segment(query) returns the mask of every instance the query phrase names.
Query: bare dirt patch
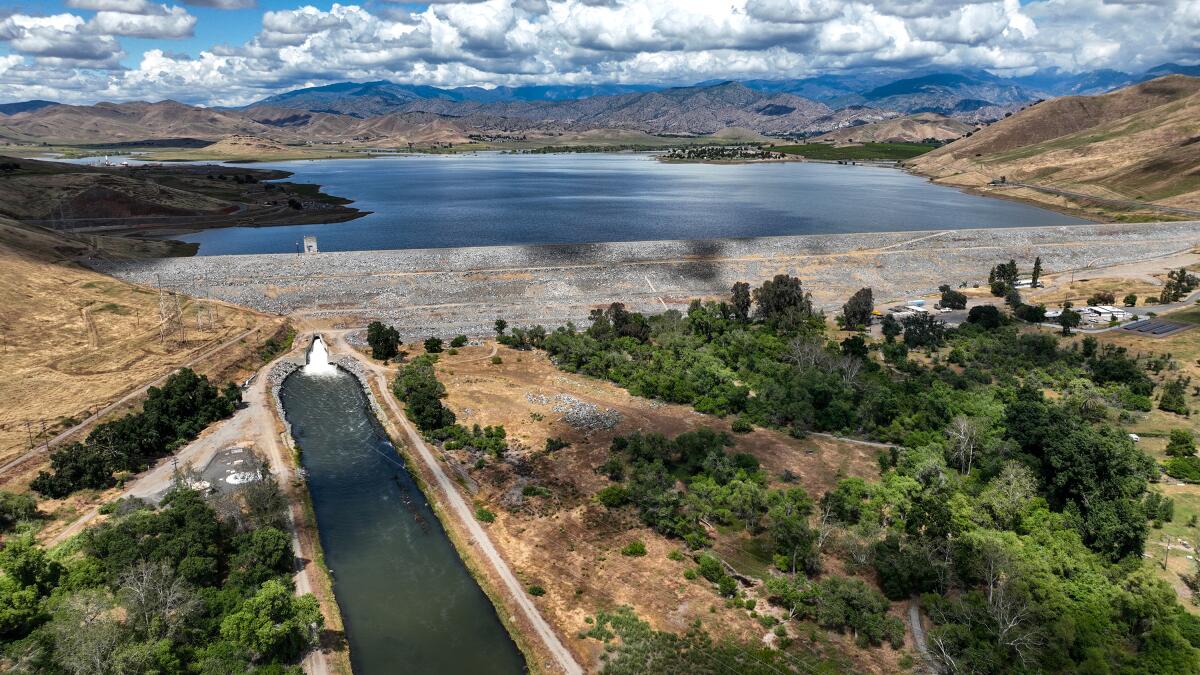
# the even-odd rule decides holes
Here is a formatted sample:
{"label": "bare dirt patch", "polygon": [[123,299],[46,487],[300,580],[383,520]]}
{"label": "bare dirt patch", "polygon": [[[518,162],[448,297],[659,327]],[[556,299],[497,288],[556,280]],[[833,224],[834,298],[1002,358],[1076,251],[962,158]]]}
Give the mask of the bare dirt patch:
{"label": "bare dirt patch", "polygon": [[[525,584],[542,586],[547,593],[536,601],[546,618],[584,663],[598,667],[601,643],[576,637],[587,626],[585,619],[599,610],[627,604],[657,628],[681,633],[698,618],[714,636],[759,642],[770,632],[743,608],[729,608],[707,581],[685,579],[684,572],[694,565],[685,545],[646,528],[631,508],[609,509],[595,502],[592,495],[610,482],[594,470],[608,457],[612,437],[638,431],[674,435],[705,426],[729,432],[729,421],[699,414],[686,407],[637,398],[612,384],[559,371],[543,353],[498,348],[499,365],[487,358],[493,348],[488,344],[464,348],[456,355],[442,354],[436,368],[449,393],[446,401],[464,425],[504,425],[510,442],[509,461],[475,464],[478,458],[462,450],[442,453],[468,496],[498,515],[488,533]],[[813,496],[819,496],[842,476],[877,476],[876,448],[839,440],[820,438],[796,439],[767,429],[736,435],[735,451],[753,453],[776,482],[787,471]],[[861,672],[891,672],[900,653],[889,649],[857,650],[849,640],[821,632],[805,649],[852,657]],[[765,572],[769,560],[756,559],[747,534],[717,532],[717,551],[737,564],[751,580],[756,571]],[[619,415],[619,422],[611,429],[584,430],[571,426],[561,404],[566,399]],[[621,549],[633,540],[645,542],[646,556],[622,556]],[[569,441],[569,447],[549,453],[544,451],[547,437]],[[744,561],[729,553],[736,549],[747,551]],[[671,551],[684,552],[685,560],[671,560]],[[759,611],[768,609],[760,599]]]}

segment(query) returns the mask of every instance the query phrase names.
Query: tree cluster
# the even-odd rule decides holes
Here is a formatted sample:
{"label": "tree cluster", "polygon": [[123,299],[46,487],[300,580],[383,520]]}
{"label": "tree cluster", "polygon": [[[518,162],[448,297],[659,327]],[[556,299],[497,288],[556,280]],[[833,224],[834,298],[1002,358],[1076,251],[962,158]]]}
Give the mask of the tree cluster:
{"label": "tree cluster", "polygon": [[314,596],[296,597],[290,578],[293,562],[290,535],[264,522],[281,520],[278,513],[261,521],[243,514],[242,521],[222,518],[198,492],[176,488],[156,510],[140,503],[81,535],[81,543],[68,554],[52,556],[34,544],[30,534],[11,537],[0,554],[0,633],[8,642],[8,655],[22,672],[106,673],[180,673],[281,672],[314,645],[323,620]]}
{"label": "tree cluster", "polygon": [[79,489],[104,489],[116,484],[115,473],[142,471],[157,460],[194,438],[211,423],[230,416],[241,402],[241,390],[231,382],[221,391],[205,377],[185,368],[168,377],[162,388],[151,387],[141,411],[98,425],[83,442],[72,443],[53,452],[50,457],[52,472],[41,471],[31,483],[31,488],[46,497],[61,498]]}
{"label": "tree cluster", "polygon": [[399,354],[399,350],[402,343],[399,332],[396,328],[378,321],[372,321],[367,327],[367,341],[371,351],[372,358],[384,361],[395,358]]}

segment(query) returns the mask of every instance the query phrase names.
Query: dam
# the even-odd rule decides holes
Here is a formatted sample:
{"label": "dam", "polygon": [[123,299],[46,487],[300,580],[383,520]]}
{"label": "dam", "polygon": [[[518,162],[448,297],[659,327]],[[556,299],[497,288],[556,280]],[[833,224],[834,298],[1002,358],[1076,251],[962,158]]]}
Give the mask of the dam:
{"label": "dam", "polygon": [[985,284],[989,268],[1011,258],[1026,267],[1039,255],[1047,273],[1088,270],[1114,264],[1163,256],[1192,248],[1200,238],[1200,221],[842,234],[726,239],[335,252],[308,254],[255,254],[128,261],[90,260],[93,268],[131,282],[163,287],[193,296],[207,296],[267,312],[338,318],[359,324],[376,319],[394,322],[407,341],[417,337],[491,334],[493,320],[501,316],[514,325],[538,323],[551,327],[585,319],[592,307],[620,301],[636,311],[685,310],[691,298],[724,296],[736,281],[759,282],[781,272],[799,276],[819,307],[835,310],[857,289],[871,286],[879,303],[933,293],[939,285]]}

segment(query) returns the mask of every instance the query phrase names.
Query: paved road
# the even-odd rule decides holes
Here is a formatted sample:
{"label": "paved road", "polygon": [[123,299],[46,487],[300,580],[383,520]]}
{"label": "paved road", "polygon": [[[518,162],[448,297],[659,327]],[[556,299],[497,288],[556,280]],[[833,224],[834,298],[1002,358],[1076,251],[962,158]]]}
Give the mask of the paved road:
{"label": "paved road", "polygon": [[561,670],[568,675],[581,675],[584,671],[543,617],[475,517],[473,511],[451,481],[421,436],[408,420],[392,394],[387,377],[387,370],[364,359],[339,336],[332,342],[334,351],[348,354],[362,363],[373,376],[382,393],[383,403],[387,406],[402,429],[408,442],[435,477],[438,489],[449,508],[449,513],[456,518],[470,536],[470,543],[477,547],[482,559],[494,569],[511,596]]}
{"label": "paved road", "polygon": [[228,340],[203,351],[189,359],[178,367],[148,383],[135,388],[90,416],[80,423],[60,433],[45,443],[1,465],[0,473],[7,472],[25,462],[47,452],[47,448],[52,448],[88,427],[110,413],[147,392],[149,388],[163,383],[168,377],[179,369],[191,366],[237,343],[258,329],[252,328]]}

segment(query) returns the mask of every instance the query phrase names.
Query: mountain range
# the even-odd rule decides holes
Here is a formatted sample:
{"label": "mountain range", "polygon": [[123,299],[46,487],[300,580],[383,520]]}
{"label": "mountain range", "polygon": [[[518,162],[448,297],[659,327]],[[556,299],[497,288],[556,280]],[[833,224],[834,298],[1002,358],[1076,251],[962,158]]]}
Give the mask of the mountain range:
{"label": "mountain range", "polygon": [[165,142],[181,139],[215,141],[230,135],[258,136],[282,143],[355,143],[385,145],[411,143],[463,142],[472,138],[534,138],[612,130],[639,134],[695,136],[736,128],[773,136],[810,136],[915,114],[934,113],[967,124],[991,123],[1039,100],[1065,95],[1100,93],[1170,73],[1198,74],[1200,66],[1164,64],[1137,75],[1110,70],[1075,73],[1048,70],[1017,78],[1005,78],[983,71],[906,73],[880,69],[788,80],[713,81],[682,88],[616,84],[446,88],[386,82],[342,83],[287,91],[241,108],[205,108],[168,101],[73,106],[38,100],[0,105],[0,141],[66,144]]}

